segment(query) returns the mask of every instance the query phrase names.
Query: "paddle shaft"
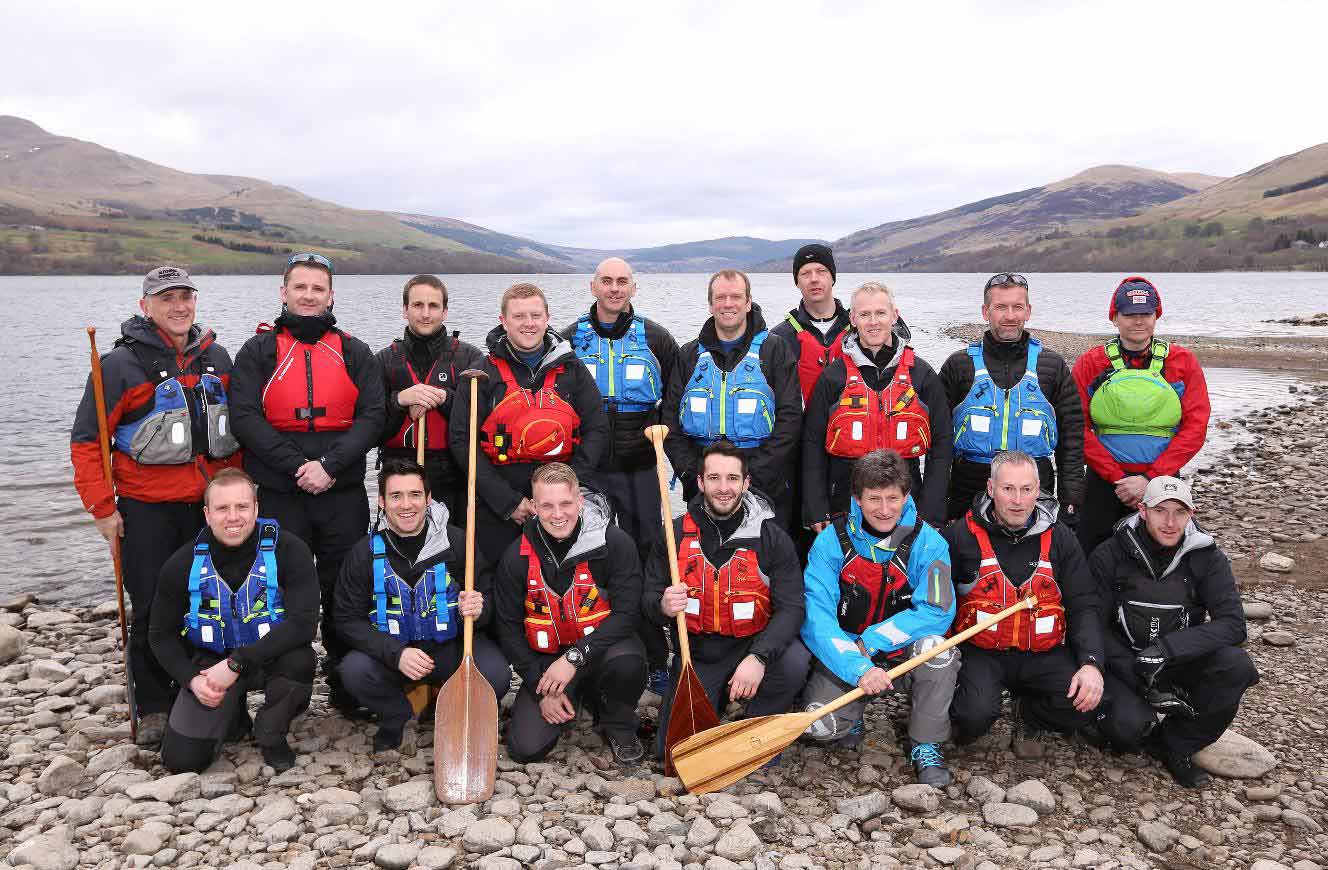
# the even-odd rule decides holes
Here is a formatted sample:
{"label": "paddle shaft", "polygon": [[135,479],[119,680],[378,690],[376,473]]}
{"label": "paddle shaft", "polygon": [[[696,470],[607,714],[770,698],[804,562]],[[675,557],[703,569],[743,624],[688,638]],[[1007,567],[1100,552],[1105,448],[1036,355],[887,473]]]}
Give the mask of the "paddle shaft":
{"label": "paddle shaft", "polygon": [[[468,593],[474,591],[475,551],[477,431],[478,377],[470,377],[470,387],[467,490],[466,513],[466,561],[464,573],[464,591]],[[470,617],[465,617],[463,623],[463,661],[471,658],[473,651],[473,626],[474,620]]]}
{"label": "paddle shaft", "polygon": [[[90,341],[91,373],[98,424],[99,440],[104,479],[114,493],[111,450],[103,380],[99,354],[96,343],[96,328],[89,326],[87,332]],[[120,541],[117,536],[110,543],[115,578],[120,634],[127,680],[127,693],[132,693],[134,689],[130,672],[128,635],[124,593],[123,574]],[[137,728],[136,716],[130,715],[131,738],[136,738]]]}
{"label": "paddle shaft", "polygon": [[[652,429],[657,430],[645,436],[653,443],[656,456],[656,469],[661,502],[661,511],[666,543],[666,555],[672,585],[679,585],[681,581],[678,573],[677,552],[673,521],[669,507],[670,502],[665,469],[665,458],[662,445],[664,434],[657,431],[662,428],[667,434],[667,427],[661,426],[648,428],[647,432]],[[680,611],[676,616],[676,632],[678,639],[680,656],[685,669],[691,665],[689,642],[685,611]]]}
{"label": "paddle shaft", "polygon": [[426,414],[420,416],[417,421],[416,442],[416,461],[419,466],[424,467],[425,459],[426,426],[427,411]]}

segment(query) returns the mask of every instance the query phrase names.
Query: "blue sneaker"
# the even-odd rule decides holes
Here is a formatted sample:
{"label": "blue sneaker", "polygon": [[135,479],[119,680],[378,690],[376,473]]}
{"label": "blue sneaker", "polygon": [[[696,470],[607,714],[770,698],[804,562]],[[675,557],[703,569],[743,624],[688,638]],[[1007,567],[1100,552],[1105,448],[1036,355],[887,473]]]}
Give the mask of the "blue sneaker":
{"label": "blue sneaker", "polygon": [[924,784],[939,788],[950,784],[953,778],[951,772],[944,766],[944,758],[936,744],[932,743],[917,743],[913,747],[909,757],[914,765],[918,782]]}
{"label": "blue sneaker", "polygon": [[670,674],[668,669],[664,668],[656,668],[649,672],[647,680],[647,688],[655,694],[664,697],[668,691],[670,680]]}

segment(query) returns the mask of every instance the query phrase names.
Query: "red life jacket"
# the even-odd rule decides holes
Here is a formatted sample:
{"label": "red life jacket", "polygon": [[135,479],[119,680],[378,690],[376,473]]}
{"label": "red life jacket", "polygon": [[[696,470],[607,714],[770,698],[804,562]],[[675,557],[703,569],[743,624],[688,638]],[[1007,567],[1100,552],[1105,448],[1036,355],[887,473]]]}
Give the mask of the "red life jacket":
{"label": "red life jacket", "polygon": [[[419,378],[399,342],[394,342],[395,371],[386,373],[390,382],[395,382],[403,372],[413,385],[424,383],[436,386],[440,383],[440,374],[445,374],[447,389],[453,389],[456,382],[454,367],[455,350],[458,339],[454,337],[449,349],[441,353],[423,380]],[[445,450],[448,446],[448,421],[438,409],[431,409],[424,414],[425,426],[425,448],[429,451]],[[391,448],[414,448],[416,444],[418,420],[407,413],[399,430],[384,442],[384,446]]]}
{"label": "red life jacket", "polygon": [[987,532],[975,521],[971,509],[966,516],[968,528],[978,542],[981,558],[976,582],[971,590],[960,598],[951,635],[976,625],[979,619],[999,612],[1031,594],[1037,597],[1037,607],[1030,611],[1024,609],[971,638],[970,642],[981,648],[995,650],[1015,649],[1036,652],[1045,652],[1063,644],[1066,630],[1065,611],[1060,589],[1054,577],[1050,560],[1053,527],[1041,532],[1039,561],[1031,577],[1018,589],[1012,584],[1001,569]]}
{"label": "red life jacket", "polygon": [[[846,517],[839,517],[834,522],[844,559],[839,576],[840,596],[837,612],[840,627],[851,634],[860,635],[873,626],[881,623],[910,606],[912,595],[908,574],[908,562],[912,546],[921,530],[921,523],[898,545],[889,561],[883,564],[863,557],[857,551],[848,535]],[[906,652],[906,647],[895,651],[892,656]]]}
{"label": "red life jacket", "polygon": [[523,533],[519,552],[528,558],[526,609],[524,625],[527,642],[534,651],[545,653],[555,653],[591,634],[611,612],[610,602],[595,583],[586,560],[576,564],[571,584],[561,597],[554,595],[548,588],[544,580],[539,557],[527,537]]}
{"label": "red life jacket", "polygon": [[286,432],[338,432],[350,429],[354,421],[356,403],[359,391],[347,368],[341,334],[335,330],[329,330],[313,345],[297,341],[285,327],[276,331],[276,366],[262,393],[264,416],[276,430]]}
{"label": "red life jacket", "polygon": [[571,458],[574,449],[581,441],[579,431],[580,417],[570,403],[557,392],[555,385],[556,377],[564,371],[564,366],[558,365],[549,369],[539,390],[535,391],[518,386],[508,361],[492,355],[490,359],[506,384],[506,392],[488,415],[481,427],[480,447],[493,463],[566,461]]}
{"label": "red life jacket", "polygon": [[689,633],[711,633],[734,637],[746,637],[762,631],[769,622],[771,609],[769,579],[760,569],[755,551],[740,547],[722,567],[716,568],[707,558],[702,550],[699,530],[690,513],[684,514],[678,552],[679,577],[688,587],[686,622]]}
{"label": "red life jacket", "polygon": [[821,343],[819,334],[805,328],[797,319],[793,313],[789,313],[785,318],[794,329],[797,339],[799,356],[798,373],[804,404],[809,402],[817,380],[824,369],[832,361],[843,357],[842,341],[844,333],[842,329],[827,345]]}
{"label": "red life jacket", "polygon": [[911,382],[911,370],[915,357],[911,347],[905,347],[891,382],[883,391],[877,392],[867,387],[855,362],[847,355],[843,357],[846,373],[846,385],[830,415],[826,428],[825,445],[827,453],[837,457],[855,459],[877,449],[892,448],[905,458],[917,458],[928,450],[931,438],[929,415]]}

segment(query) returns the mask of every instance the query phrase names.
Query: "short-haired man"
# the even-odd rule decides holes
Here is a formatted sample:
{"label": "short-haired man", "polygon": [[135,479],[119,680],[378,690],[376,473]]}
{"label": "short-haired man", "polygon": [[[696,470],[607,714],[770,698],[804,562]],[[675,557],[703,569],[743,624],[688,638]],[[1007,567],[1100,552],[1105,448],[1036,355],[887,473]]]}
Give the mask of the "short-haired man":
{"label": "short-haired man", "polygon": [[574,722],[578,703],[594,710],[596,725],[620,765],[635,765],[645,753],[638,737],[636,704],[645,687],[646,657],[638,635],[642,580],[636,542],[610,522],[608,505],[600,494],[583,495],[576,473],[564,463],[550,463],[533,472],[531,491],[536,513],[524,523],[519,539],[511,544],[498,565],[494,588],[496,629],[499,642],[523,682],[512,708],[506,738],[509,757],[520,763],[539,761],[554,749],[565,726]]}
{"label": "short-haired man", "polygon": [[1163,312],[1159,290],[1144,277],[1126,277],[1113,292],[1108,315],[1119,331],[1118,336],[1080,356],[1071,371],[1081,397],[1085,420],[1084,449],[1087,469],[1078,535],[1086,553],[1111,536],[1114,523],[1138,509],[1149,479],[1177,475],[1205,443],[1210,411],[1206,380],[1195,355],[1183,346],[1155,338],[1156,325]]}
{"label": "short-haired man", "polygon": [[402,316],[406,323],[403,335],[376,354],[383,374],[385,394],[385,423],[381,432],[380,461],[390,458],[414,459],[421,426],[425,443],[425,463],[431,498],[446,505],[452,522],[464,522],[465,481],[457,473],[457,464],[448,447],[449,421],[459,372],[479,367],[483,360],[483,352],[447,330],[448,292],[444,283],[434,275],[422,274],[408,279],[402,291]]}
{"label": "short-haired man", "polygon": [[[1227,556],[1193,520],[1196,505],[1189,485],[1176,477],[1164,476],[1150,480],[1137,511],[1116,526],[1114,536],[1094,550],[1089,562],[1112,621],[1107,636],[1107,686],[1113,703],[1101,724],[1103,735],[1124,750],[1142,746],[1162,761],[1177,782],[1188,788],[1201,788],[1212,778],[1192,763],[1191,755],[1218,739],[1235,718],[1243,693],[1260,680],[1250,656],[1239,646],[1247,637],[1242,602]],[[1159,724],[1157,713],[1167,714]]]}
{"label": "short-haired man", "polygon": [[963,644],[963,664],[951,708],[958,743],[967,743],[985,734],[1000,715],[1002,689],[1017,697],[1022,725],[1030,731],[1074,732],[1092,723],[1103,694],[1102,604],[1074,532],[1058,520],[1058,505],[1053,497],[1041,494],[1036,461],[1022,452],[1008,451],[994,456],[984,498],[978,499],[966,515],[944,528],[960,598],[953,631],[961,631],[1029,596],[1037,596],[1036,609],[1018,612]]}
{"label": "short-haired man", "polygon": [[[581,478],[591,479],[608,445],[609,433],[602,401],[594,377],[573,351],[570,344],[548,328],[549,312],[545,295],[539,286],[524,281],[510,286],[502,295],[500,322],[487,336],[488,355],[479,369],[487,375],[478,388],[478,423],[476,544],[490,563],[495,565],[534,513],[530,480],[540,464],[557,461],[569,464]],[[457,396],[450,422],[449,444],[462,471],[468,470],[469,388]]]}
{"label": "short-haired man", "polygon": [[272,327],[263,323],[237,354],[232,386],[233,428],[245,450],[245,467],[259,485],[261,511],[276,520],[286,532],[306,540],[316,559],[322,598],[321,630],[331,706],[352,715],[357,705],[341,684],[336,667],[348,647],[335,630],[334,589],[344,555],[369,526],[368,505],[363,486],[366,452],[377,443],[383,420],[383,382],[378,362],[367,345],[337,327],[333,307],[332,265],[328,259],[316,253],[300,253],[289,258],[280,290],[282,310]]}
{"label": "short-haired man", "polygon": [[749,276],[737,270],[721,270],[710,277],[707,294],[711,315],[696,338],[682,346],[664,397],[661,416],[669,431],[665,447],[676,476],[683,482],[683,498],[690,501],[697,493],[701,452],[709,444],[723,438],[747,453],[753,486],[771,502],[781,527],[789,528],[793,509],[789,480],[796,467],[796,449],[801,426],[801,398],[796,371],[797,351],[768,331],[759,306],[752,301]]}
{"label": "short-haired man", "polygon": [[465,617],[474,618],[473,656],[476,664],[500,700],[508,691],[510,674],[506,659],[493,641],[479,631],[490,622],[492,570],[477,552],[474,592],[461,591],[465,573],[465,534],[451,523],[446,505],[432,499],[424,470],[411,459],[387,459],[378,477],[378,507],[383,522],[352,549],[343,562],[337,588],[337,628],[351,648],[340,664],[341,676],[348,690],[379,719],[374,751],[397,749],[401,744],[404,730],[414,713],[406,695],[408,683],[439,686],[455,672],[462,660],[461,628]]}
{"label": "short-haired man", "polygon": [[[850,307],[851,331],[843,338],[843,356],[828,365],[818,381],[806,410],[802,433],[803,521],[819,532],[848,510],[850,500],[849,473],[855,460],[874,450],[892,449],[907,460],[911,478],[910,490],[918,493],[916,507],[922,519],[937,526],[944,519],[946,487],[951,459],[950,417],[944,389],[934,371],[909,345],[910,333],[900,320],[892,291],[884,284],[868,281],[853,292]],[[925,457],[927,473],[923,476],[919,460]]]}
{"label": "short-haired man", "polygon": [[[778,525],[766,500],[751,491],[746,456],[726,441],[718,441],[703,450],[698,496],[692,499],[682,517],[673,521],[680,583],[672,585],[665,547],[655,546],[646,569],[647,590],[643,598],[644,617],[658,624],[675,624],[677,614],[685,611],[693,667],[715,711],[724,711],[728,700],[746,703],[745,717],[787,712],[805,683],[811,655],[798,636],[804,617],[804,592],[800,566],[792,538]],[[662,752],[681,664],[681,657],[675,657],[669,688],[661,708],[658,752]]]}
{"label": "short-haired man", "polygon": [[[279,773],[293,766],[296,758],[286,739],[292,720],[309,706],[315,669],[314,640],[318,619],[319,585],[313,558],[304,542],[258,514],[257,486],[245,472],[233,468],[219,471],[203,493],[206,524],[194,541],[178,549],[162,566],[152,609],[150,636],[154,655],[181,686],[170,713],[161,747],[162,763],[170,772],[201,772],[214,762],[225,742],[242,738],[251,728],[266,763]],[[248,691],[263,689],[264,703],[251,721],[245,701]]]}
{"label": "short-haired man", "polygon": [[176,549],[193,539],[203,524],[201,498],[206,481],[222,469],[239,464],[238,444],[230,431],[228,399],[231,359],[212,331],[195,323],[197,289],[185,269],[161,265],[145,275],[138,313],[125,321],[114,348],[100,358],[108,426],[111,433],[113,482],[104,478],[93,382],[89,377],[73,424],[70,447],[75,487],[102,536],[121,551],[124,585],[132,604],[129,649],[136,707],[140,717],[138,743],[150,746],[160,741],[174,693],[169,673],[154,659],[147,641],[151,607],[161,566]]}
{"label": "short-haired man", "polygon": [[[910,693],[910,755],[919,782],[940,787],[952,781],[939,747],[951,734],[949,710],[959,668],[959,650],[943,652],[893,683],[887,673],[891,666],[923,653],[942,642],[956,611],[947,546],[937,531],[920,519],[910,492],[913,477],[904,459],[894,450],[874,450],[854,462],[851,475],[852,496],[847,516],[838,518],[815,538],[805,571],[806,615],[800,635],[815,657],[804,697],[809,711],[820,707],[856,686],[871,696],[897,689]],[[807,732],[812,740],[856,747],[864,737],[867,697],[820,718]]]}
{"label": "short-haired man", "polygon": [[809,401],[817,379],[828,364],[842,355],[842,339],[850,324],[849,312],[832,293],[838,273],[831,248],[818,242],[802,246],[793,257],[793,279],[802,297],[799,305],[789,311],[784,319],[771,328],[771,333],[781,338],[797,350],[799,383],[804,404]]}
{"label": "short-haired man", "polygon": [[1083,409],[1070,369],[1062,356],[1030,335],[1025,327],[1033,312],[1027,278],[1017,273],[997,273],[985,283],[981,313],[988,326],[980,340],[950,355],[939,372],[952,411],[954,462],[950,472],[947,519],[962,517],[985,488],[993,457],[1002,450],[1020,450],[1036,459],[1043,490],[1058,495],[1062,520],[1073,521],[1083,493]]}

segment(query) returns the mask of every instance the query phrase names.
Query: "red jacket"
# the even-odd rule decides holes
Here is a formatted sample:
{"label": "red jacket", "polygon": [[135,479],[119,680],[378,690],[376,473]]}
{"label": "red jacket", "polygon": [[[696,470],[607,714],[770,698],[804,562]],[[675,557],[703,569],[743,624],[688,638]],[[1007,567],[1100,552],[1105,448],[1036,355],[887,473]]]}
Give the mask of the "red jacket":
{"label": "red jacket", "polygon": [[[1079,392],[1083,408],[1084,427],[1084,454],[1087,465],[1104,481],[1114,483],[1131,474],[1145,473],[1152,477],[1177,475],[1181,468],[1197,454],[1205,442],[1211,408],[1204,374],[1194,354],[1172,341],[1161,375],[1170,383],[1181,386],[1180,393],[1182,416],[1178,430],[1161,455],[1150,465],[1120,464],[1101,442],[1094,431],[1089,409],[1092,391],[1098,378],[1112,368],[1103,345],[1097,345],[1079,357],[1072,370],[1072,376]],[[1145,368],[1151,358],[1150,354],[1138,359],[1124,357],[1133,368]]]}

